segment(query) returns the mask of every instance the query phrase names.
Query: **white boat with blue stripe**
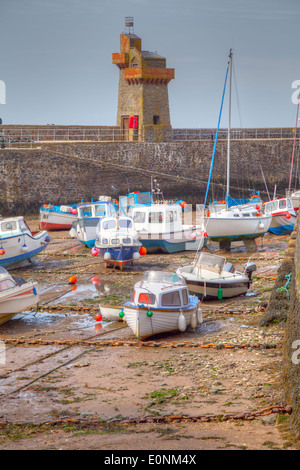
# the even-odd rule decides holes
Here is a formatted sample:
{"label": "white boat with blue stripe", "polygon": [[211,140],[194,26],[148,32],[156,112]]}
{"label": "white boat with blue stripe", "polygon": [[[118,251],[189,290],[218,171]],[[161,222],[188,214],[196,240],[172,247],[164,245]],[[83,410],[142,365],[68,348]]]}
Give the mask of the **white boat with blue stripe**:
{"label": "white boat with blue stripe", "polygon": [[45,250],[50,240],[47,231],[32,232],[22,216],[0,219],[0,266],[17,268],[31,265],[37,258],[38,254]]}

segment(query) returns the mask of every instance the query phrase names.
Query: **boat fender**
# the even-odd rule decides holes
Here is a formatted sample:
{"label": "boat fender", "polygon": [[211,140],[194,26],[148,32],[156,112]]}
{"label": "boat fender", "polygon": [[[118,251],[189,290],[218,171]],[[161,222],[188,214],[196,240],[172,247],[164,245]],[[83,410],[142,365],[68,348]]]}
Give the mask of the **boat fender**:
{"label": "boat fender", "polygon": [[21,249],[22,252],[28,252],[29,250],[29,248],[24,244]]}
{"label": "boat fender", "polygon": [[69,236],[70,235],[72,239],[74,239],[76,235],[76,231],[74,227],[72,227],[69,232]]}
{"label": "boat fender", "polygon": [[285,217],[288,219],[292,218],[291,217],[291,216],[288,212]]}
{"label": "boat fender", "polygon": [[104,259],[106,260],[110,260],[111,259],[111,255],[107,250],[104,255]]}
{"label": "boat fender", "polygon": [[186,324],[186,320],[182,312],[181,312],[178,319],[178,326],[179,330],[183,332],[185,331],[187,326]]}
{"label": "boat fender", "polygon": [[37,291],[35,287],[33,288],[33,292],[36,296],[37,295]]}
{"label": "boat fender", "polygon": [[191,326],[194,330],[197,326],[197,318],[195,313],[193,313],[191,317]]}
{"label": "boat fender", "polygon": [[202,310],[199,305],[197,308],[197,320],[200,325],[203,321]]}
{"label": "boat fender", "polygon": [[1,248],[0,251],[0,255],[4,255],[5,253],[5,249]]}
{"label": "boat fender", "polygon": [[134,260],[138,260],[139,259],[141,255],[140,256],[139,252],[134,252],[133,254],[133,258]]}
{"label": "boat fender", "polygon": [[258,226],[259,229],[264,229],[265,227],[265,226],[261,221],[260,224]]}

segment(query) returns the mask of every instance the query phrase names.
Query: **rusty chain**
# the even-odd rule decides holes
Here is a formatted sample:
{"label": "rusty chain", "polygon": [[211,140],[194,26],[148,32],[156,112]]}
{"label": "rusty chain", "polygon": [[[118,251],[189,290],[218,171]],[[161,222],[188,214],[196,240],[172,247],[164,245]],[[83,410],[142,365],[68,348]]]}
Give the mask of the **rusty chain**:
{"label": "rusty chain", "polygon": [[277,345],[273,343],[267,343],[263,344],[257,343],[226,344],[220,343],[219,344],[211,343],[206,344],[192,341],[173,341],[169,342],[143,341],[113,340],[96,341],[80,340],[47,340],[39,339],[17,338],[5,338],[4,342],[9,344],[20,345],[26,344],[27,345],[67,345],[71,346],[75,345],[105,347],[131,346],[136,347],[162,347],[160,348],[169,347],[173,348],[180,347],[192,348],[195,347],[215,349],[219,350],[224,349],[246,349],[250,348],[263,349],[273,349],[277,347]]}
{"label": "rusty chain", "polygon": [[0,422],[1,427],[16,425],[22,426],[26,425],[45,426],[53,426],[66,424],[70,424],[90,426],[100,426],[112,424],[123,424],[127,425],[132,424],[139,424],[158,423],[160,424],[176,422],[219,422],[233,420],[253,420],[259,417],[267,416],[273,414],[292,414],[292,406],[284,404],[282,405],[272,405],[257,411],[250,411],[234,413],[213,414],[199,415],[194,416],[181,414],[147,415],[134,417],[105,419],[96,417],[94,418],[76,418],[64,417],[53,420],[49,420],[38,423],[26,422],[18,423],[6,420]]}

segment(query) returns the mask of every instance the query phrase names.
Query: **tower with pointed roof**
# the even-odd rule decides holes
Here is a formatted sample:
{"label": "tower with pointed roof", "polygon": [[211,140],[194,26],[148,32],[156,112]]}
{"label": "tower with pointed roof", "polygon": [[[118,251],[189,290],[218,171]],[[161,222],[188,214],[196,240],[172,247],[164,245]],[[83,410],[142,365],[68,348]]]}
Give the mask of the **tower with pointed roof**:
{"label": "tower with pointed roof", "polygon": [[119,67],[119,80],[117,124],[122,130],[124,140],[154,141],[166,141],[171,139],[172,129],[170,119],[168,84],[174,77],[174,69],[166,68],[166,59],[155,52],[143,51],[141,38],[133,33],[133,18],[128,16],[125,20],[125,33],[120,34],[120,52],[112,54],[112,63]]}

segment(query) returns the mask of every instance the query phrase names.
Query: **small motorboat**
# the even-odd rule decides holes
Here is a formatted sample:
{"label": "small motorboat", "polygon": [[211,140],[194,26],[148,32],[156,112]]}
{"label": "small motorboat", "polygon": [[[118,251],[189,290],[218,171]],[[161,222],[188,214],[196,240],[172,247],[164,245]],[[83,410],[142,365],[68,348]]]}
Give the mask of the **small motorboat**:
{"label": "small motorboat", "polygon": [[196,255],[195,261],[191,264],[183,266],[177,269],[176,273],[185,279],[190,292],[196,295],[201,299],[207,300],[218,299],[220,300],[246,294],[252,282],[252,272],[256,270],[256,265],[252,262],[245,264],[245,269],[244,273],[236,271],[231,263],[226,263],[226,258],[207,252],[201,252]]}
{"label": "small motorboat", "polygon": [[287,234],[292,232],[294,228],[296,221],[297,216],[290,198],[288,197],[284,197],[279,199],[275,199],[267,202],[263,204],[265,214],[273,216],[268,231],[271,233],[278,235]]}
{"label": "small motorboat", "polygon": [[132,295],[132,299],[123,304],[123,309],[118,316],[124,316],[126,322],[133,332],[136,338],[145,339],[156,334],[177,331],[185,331],[190,324],[193,328],[202,323],[202,313],[196,296],[190,296],[186,283],[183,277],[175,273],[158,271],[149,271],[143,274],[142,280],[135,284]]}
{"label": "small motorboat", "polygon": [[204,246],[205,235],[201,225],[197,226],[190,224],[182,224],[182,206],[175,204],[170,205],[161,203],[155,203],[149,206],[135,206],[130,209],[128,213],[133,220],[141,241],[142,245],[146,248],[148,253],[159,253],[157,252],[171,253],[189,250],[197,250]]}
{"label": "small motorboat", "polygon": [[107,267],[111,265],[118,266],[122,271],[125,264],[135,264],[133,263],[141,257],[139,251],[142,246],[132,220],[130,217],[121,216],[119,217],[105,217],[99,221],[96,231],[96,238],[95,245],[92,249],[92,253],[95,257],[98,253],[97,250],[99,250],[101,256],[105,262],[105,266]]}
{"label": "small motorboat", "polygon": [[116,208],[110,197],[101,196],[97,202],[92,202],[78,205],[77,208],[78,214],[77,218],[74,222],[72,227],[69,232],[71,238],[76,238],[84,245],[89,248],[94,247],[97,236],[96,235],[96,229],[99,222],[103,217],[111,216],[116,212]]}
{"label": "small motorboat", "polygon": [[30,229],[22,216],[0,219],[0,266],[7,267],[9,266],[14,268],[25,267],[31,264],[36,260],[38,254],[44,250],[45,250],[50,240],[47,231],[33,232]]}
{"label": "small motorboat", "polygon": [[48,204],[43,204],[40,208],[40,226],[42,230],[53,231],[65,230],[69,230],[73,227],[73,223],[77,218],[77,204],[56,206]]}
{"label": "small motorboat", "polygon": [[17,314],[37,304],[39,300],[38,283],[31,281],[25,281],[23,278],[11,276],[5,268],[0,267],[0,324],[2,324],[13,318]]}

